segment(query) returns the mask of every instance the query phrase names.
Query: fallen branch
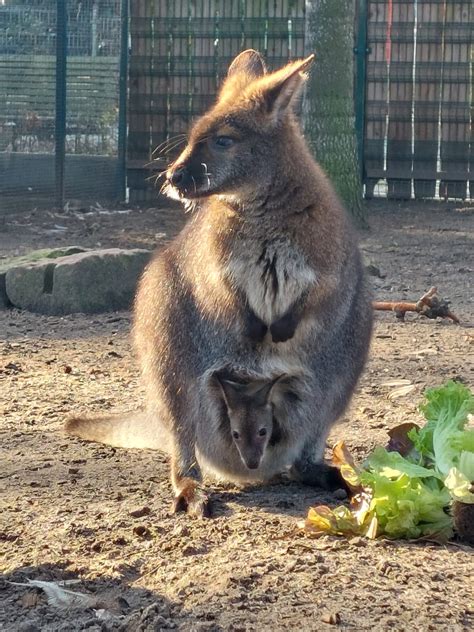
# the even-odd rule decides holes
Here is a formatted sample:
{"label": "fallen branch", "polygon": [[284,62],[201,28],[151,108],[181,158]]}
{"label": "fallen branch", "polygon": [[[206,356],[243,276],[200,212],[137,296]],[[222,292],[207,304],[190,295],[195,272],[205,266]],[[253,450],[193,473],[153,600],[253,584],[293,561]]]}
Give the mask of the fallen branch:
{"label": "fallen branch", "polygon": [[378,301],[373,302],[373,306],[374,310],[389,311],[395,312],[396,317],[402,320],[404,319],[406,312],[415,312],[433,320],[438,317],[451,319],[455,323],[459,324],[459,320],[450,310],[448,301],[437,296],[437,287],[432,287],[415,303],[408,302]]}

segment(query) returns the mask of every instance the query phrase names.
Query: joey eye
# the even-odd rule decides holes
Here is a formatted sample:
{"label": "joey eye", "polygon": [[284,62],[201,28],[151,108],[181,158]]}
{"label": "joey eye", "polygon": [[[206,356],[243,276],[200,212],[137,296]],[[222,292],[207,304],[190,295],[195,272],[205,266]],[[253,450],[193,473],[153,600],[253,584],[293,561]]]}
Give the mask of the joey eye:
{"label": "joey eye", "polygon": [[216,136],[213,140],[215,146],[220,149],[227,149],[233,145],[235,141],[234,139],[228,136]]}
{"label": "joey eye", "polygon": [[267,432],[266,428],[261,428],[258,433],[259,436],[261,437],[266,436]]}
{"label": "joey eye", "polygon": [[241,437],[240,436],[239,432],[234,430],[233,432],[232,430],[232,437],[236,440],[237,440]]}

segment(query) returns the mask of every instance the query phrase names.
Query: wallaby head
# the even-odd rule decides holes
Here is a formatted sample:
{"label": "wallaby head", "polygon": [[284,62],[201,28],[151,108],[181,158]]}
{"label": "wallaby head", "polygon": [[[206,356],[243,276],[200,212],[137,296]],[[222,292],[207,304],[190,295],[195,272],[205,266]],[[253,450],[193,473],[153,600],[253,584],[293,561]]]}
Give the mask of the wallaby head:
{"label": "wallaby head", "polygon": [[276,395],[276,391],[283,382],[285,375],[270,379],[262,378],[243,383],[234,381],[221,373],[217,372],[215,377],[220,387],[230,423],[230,433],[233,441],[243,462],[248,469],[258,469],[268,445],[274,442],[281,431],[278,423],[275,418],[273,400]]}
{"label": "wallaby head", "polygon": [[195,199],[217,194],[245,199],[247,193],[274,183],[284,164],[288,162],[295,139],[302,141],[294,123],[293,108],[306,78],[305,72],[313,61],[314,55],[288,64],[275,72],[268,73],[264,62],[259,53],[253,50],[246,50],[234,59],[213,108],[196,122],[189,134],[187,146],[166,173],[167,181],[164,192],[171,197],[182,199]]}

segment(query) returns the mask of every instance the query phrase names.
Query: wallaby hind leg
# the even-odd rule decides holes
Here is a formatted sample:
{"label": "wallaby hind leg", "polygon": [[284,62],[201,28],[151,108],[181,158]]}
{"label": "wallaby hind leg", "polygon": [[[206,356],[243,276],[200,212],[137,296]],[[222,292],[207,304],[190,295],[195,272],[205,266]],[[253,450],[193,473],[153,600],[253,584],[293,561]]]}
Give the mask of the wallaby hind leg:
{"label": "wallaby hind leg", "polygon": [[201,484],[202,480],[202,476],[199,467],[196,462],[194,454],[189,450],[184,449],[177,445],[175,448],[171,465],[171,476],[174,493],[173,512],[186,512],[190,515],[197,517],[211,517],[211,503]]}

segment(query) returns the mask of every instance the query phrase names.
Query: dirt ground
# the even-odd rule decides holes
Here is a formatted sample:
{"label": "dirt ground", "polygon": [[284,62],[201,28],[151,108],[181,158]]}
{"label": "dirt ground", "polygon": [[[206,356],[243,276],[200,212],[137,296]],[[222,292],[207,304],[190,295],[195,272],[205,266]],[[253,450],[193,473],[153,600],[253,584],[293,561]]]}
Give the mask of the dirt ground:
{"label": "dirt ground", "polygon": [[[457,542],[443,546],[427,543],[351,540],[326,537],[311,540],[295,527],[311,505],[341,501],[313,488],[287,484],[242,489],[213,485],[216,516],[204,522],[170,514],[171,494],[166,457],[149,451],[123,451],[62,436],[61,427],[67,413],[125,410],[141,406],[142,393],[129,343],[130,314],[126,312],[89,316],[48,317],[11,310],[0,312],[1,497],[0,520],[0,630],[15,631],[128,630],[132,632],[176,629],[186,631],[315,630],[468,631],[474,624],[474,550]],[[403,421],[421,421],[417,409],[423,390],[453,377],[474,385],[473,336],[474,210],[473,206],[376,202],[370,205],[370,231],[361,234],[363,248],[383,277],[371,276],[377,298],[417,298],[434,283],[461,320],[461,325],[411,316],[401,323],[391,313],[378,313],[369,362],[350,409],[332,433],[330,443],[343,438],[359,460],[378,444],[385,444],[387,430]],[[146,209],[109,214],[101,210],[71,209],[66,213],[11,214],[0,225],[0,254],[22,254],[34,248],[58,245],[160,247],[177,232],[185,219],[181,210]],[[54,581],[78,579],[69,589],[92,595],[93,605],[61,611],[48,604],[45,595],[35,589],[10,584],[31,579]],[[415,387],[409,394],[389,400],[391,388],[383,384],[391,379],[408,379]]]}

